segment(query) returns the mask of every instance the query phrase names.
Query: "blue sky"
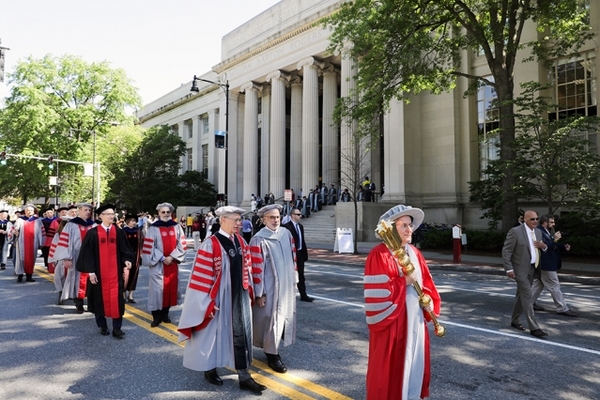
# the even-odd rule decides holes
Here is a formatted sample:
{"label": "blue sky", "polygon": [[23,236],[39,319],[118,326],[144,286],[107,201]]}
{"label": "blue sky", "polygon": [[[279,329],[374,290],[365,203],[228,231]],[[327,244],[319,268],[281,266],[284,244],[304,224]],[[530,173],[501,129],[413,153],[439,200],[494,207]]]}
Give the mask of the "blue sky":
{"label": "blue sky", "polygon": [[[10,74],[18,61],[30,56],[41,58],[47,54],[58,56],[66,54],[78,55],[88,62],[108,60],[114,68],[123,68],[138,90],[145,104],[191,80],[194,74],[204,74],[220,61],[221,37],[280,1],[276,0],[106,0],[99,1],[81,0],[0,0],[0,32],[1,46],[11,48],[6,57],[6,72]],[[5,98],[9,92],[6,80],[0,84],[0,99]]]}

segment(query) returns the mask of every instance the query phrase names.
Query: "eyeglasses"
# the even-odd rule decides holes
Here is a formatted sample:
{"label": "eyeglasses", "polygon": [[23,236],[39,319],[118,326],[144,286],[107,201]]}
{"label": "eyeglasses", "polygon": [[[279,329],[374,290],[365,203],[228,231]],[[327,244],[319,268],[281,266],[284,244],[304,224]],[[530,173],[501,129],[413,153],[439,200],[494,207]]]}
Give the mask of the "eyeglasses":
{"label": "eyeglasses", "polygon": [[163,214],[171,214],[171,211],[161,211],[158,213]]}
{"label": "eyeglasses", "polygon": [[404,223],[404,224],[399,225],[399,228],[405,230],[411,228],[409,229],[413,230],[415,229],[415,225],[412,223],[408,224]]}
{"label": "eyeglasses", "polygon": [[540,219],[538,218],[529,218],[530,221],[537,221]]}

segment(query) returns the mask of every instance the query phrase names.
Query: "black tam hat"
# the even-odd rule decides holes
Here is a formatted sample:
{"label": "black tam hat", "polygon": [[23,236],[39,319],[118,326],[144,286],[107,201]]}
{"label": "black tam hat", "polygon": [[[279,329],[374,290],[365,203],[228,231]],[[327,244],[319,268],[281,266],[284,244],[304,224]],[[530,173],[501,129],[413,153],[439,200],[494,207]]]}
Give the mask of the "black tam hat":
{"label": "black tam hat", "polygon": [[117,210],[116,209],[115,205],[109,204],[104,204],[97,208],[95,212],[97,216],[98,216],[106,210],[109,209]]}

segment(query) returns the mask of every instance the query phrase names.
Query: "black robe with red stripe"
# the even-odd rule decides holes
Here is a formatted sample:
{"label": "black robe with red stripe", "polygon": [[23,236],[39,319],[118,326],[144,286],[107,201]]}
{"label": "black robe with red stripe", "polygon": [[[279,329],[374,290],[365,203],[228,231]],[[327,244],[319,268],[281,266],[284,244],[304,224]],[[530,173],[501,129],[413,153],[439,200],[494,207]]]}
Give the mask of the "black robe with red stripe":
{"label": "black robe with red stripe", "polygon": [[93,286],[88,280],[87,288],[88,310],[96,314],[111,318],[118,318],[124,315],[125,303],[123,295],[124,289],[123,273],[125,260],[135,264],[135,253],[131,248],[124,232],[113,224],[108,237],[104,227],[100,225],[88,231],[83,241],[76,267],[79,272],[95,273],[99,282]]}

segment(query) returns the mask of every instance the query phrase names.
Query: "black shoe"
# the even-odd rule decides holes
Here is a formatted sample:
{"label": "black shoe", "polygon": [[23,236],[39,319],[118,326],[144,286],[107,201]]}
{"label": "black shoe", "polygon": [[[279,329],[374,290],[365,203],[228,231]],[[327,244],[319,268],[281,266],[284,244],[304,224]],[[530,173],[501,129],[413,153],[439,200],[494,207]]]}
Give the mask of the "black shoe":
{"label": "black shoe", "polygon": [[166,317],[167,318],[163,318],[162,321],[163,322],[167,323],[171,323],[172,322],[170,318]]}
{"label": "black shoe", "polygon": [[545,308],[537,305],[535,302],[533,305],[533,309],[536,311],[545,311]]}
{"label": "black shoe", "polygon": [[530,332],[531,334],[532,335],[539,338],[546,336],[547,336],[547,333],[544,332],[540,329],[535,329],[537,330],[533,330]]}
{"label": "black shoe", "polygon": [[62,291],[59,291],[57,305],[63,305],[62,295]]}
{"label": "black shoe", "polygon": [[35,282],[35,281],[32,277],[32,275],[28,274],[26,274],[26,282]]}
{"label": "black shoe", "polygon": [[4,264],[0,264],[0,268],[1,270],[5,270],[6,269],[6,265]]}
{"label": "black shoe", "polygon": [[113,332],[112,333],[113,337],[121,339],[119,338],[121,338],[125,335],[125,331],[124,333],[120,328],[113,328]]}
{"label": "black shoe", "polygon": [[511,327],[512,327],[521,331],[525,331],[525,329],[522,324],[518,323],[511,323]]}
{"label": "black shoe", "polygon": [[220,386],[224,384],[222,380],[217,373],[216,368],[208,371],[205,371],[204,374],[205,378],[209,381],[209,383]]}
{"label": "black shoe", "polygon": [[130,303],[135,304],[136,302],[133,298],[129,298],[128,301]]}
{"label": "black shoe", "polygon": [[76,313],[79,314],[83,314],[85,311],[83,305],[76,305]]}
{"label": "black shoe", "polygon": [[17,277],[17,282],[19,283],[23,282],[23,274],[19,274]]}
{"label": "black shoe", "polygon": [[267,387],[258,383],[251,378],[248,379],[243,381],[239,381],[239,386],[241,390],[247,390],[257,395],[261,395],[263,391],[267,389]]}
{"label": "black shoe", "polygon": [[153,327],[157,327],[162,322],[161,311],[159,310],[155,311],[152,311],[153,321],[152,321],[150,326]]}
{"label": "black shoe", "polygon": [[579,314],[580,313],[575,311],[569,310],[562,312],[557,312],[557,314],[565,316],[574,317],[578,316]]}
{"label": "black shoe", "polygon": [[314,300],[314,299],[306,295],[305,296],[301,296],[300,301],[307,302],[313,302]]}
{"label": "black shoe", "polygon": [[282,363],[279,355],[274,356],[268,357],[268,364],[270,368],[279,373],[286,373],[287,369],[283,363]]}
{"label": "black shoe", "polygon": [[100,334],[105,336],[108,335],[109,335],[109,331],[108,328],[100,328]]}

